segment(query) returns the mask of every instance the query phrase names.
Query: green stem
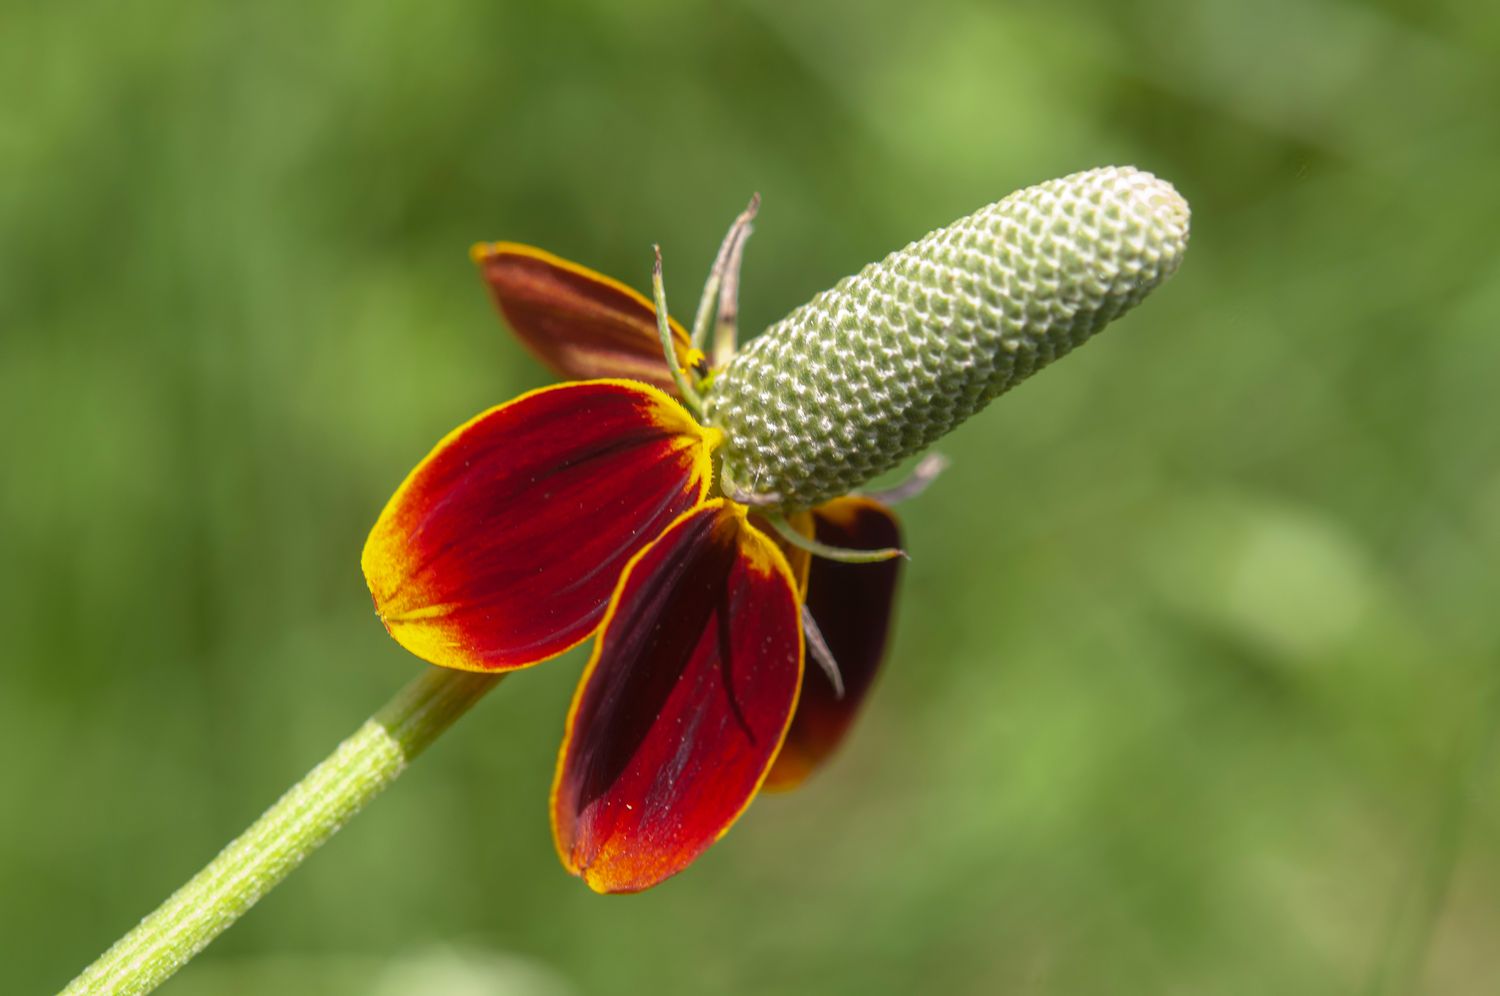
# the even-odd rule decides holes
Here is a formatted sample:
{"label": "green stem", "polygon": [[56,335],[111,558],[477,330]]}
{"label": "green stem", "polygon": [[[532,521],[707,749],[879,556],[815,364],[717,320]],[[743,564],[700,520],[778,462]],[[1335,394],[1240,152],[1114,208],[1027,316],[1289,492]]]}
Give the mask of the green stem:
{"label": "green stem", "polygon": [[433,668],[427,669],[365,723],[187,883],[69,984],[63,995],[102,994],[133,996],[150,992],[176,972],[267,893],[399,775],[409,763],[500,680],[500,676]]}

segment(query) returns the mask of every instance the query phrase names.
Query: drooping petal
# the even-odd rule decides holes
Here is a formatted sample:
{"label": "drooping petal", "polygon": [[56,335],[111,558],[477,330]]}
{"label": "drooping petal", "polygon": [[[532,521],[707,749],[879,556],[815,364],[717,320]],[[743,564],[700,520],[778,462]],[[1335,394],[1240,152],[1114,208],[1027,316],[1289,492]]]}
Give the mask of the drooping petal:
{"label": "drooping petal", "polygon": [[[660,343],[655,309],[651,301],[620,282],[536,248],[515,243],[476,244],[471,252],[505,321],[533,354],[553,371],[570,379],[621,378],[640,380],[675,394],[675,386]],[[674,347],[680,366],[690,366],[694,356],[687,333],[675,320],[670,320]]]}
{"label": "drooping petal", "polygon": [[772,540],[749,525],[741,508],[716,499],[681,517],[631,564],[621,581],[592,659],[575,693],[553,788],[552,813],[555,840],[564,865],[598,892],[630,892],[648,888],[681,870],[728,830],[757,792],[778,751],[794,709],[801,681],[802,647],[798,600],[787,563]]}
{"label": "drooping petal", "polygon": [[[799,705],[781,751],[764,787],[770,791],[795,788],[838,747],[851,725],[876,676],[886,648],[901,559],[859,564],[841,563],[814,556],[807,586],[806,603],[838,666],[846,689],[839,699],[826,675],[817,667],[806,667]],[[899,524],[890,509],[870,499],[851,497],[836,499],[813,510],[817,541],[854,550],[902,546]]]}
{"label": "drooping petal", "polygon": [[540,662],[575,646],[598,628],[621,572],[631,558],[681,514],[703,500],[711,474],[709,430],[702,429],[679,404],[656,389],[621,381],[597,381],[544,388],[480,415],[444,438],[395,492],[373,528],[363,552],[362,566],[379,614],[393,637],[412,653],[434,664],[470,670],[505,670]]}

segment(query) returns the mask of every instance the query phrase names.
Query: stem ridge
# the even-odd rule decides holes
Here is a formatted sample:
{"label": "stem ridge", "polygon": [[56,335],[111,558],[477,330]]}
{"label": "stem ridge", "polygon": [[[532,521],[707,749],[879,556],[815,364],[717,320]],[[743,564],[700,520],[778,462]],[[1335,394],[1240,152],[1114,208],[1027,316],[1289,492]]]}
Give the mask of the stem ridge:
{"label": "stem ridge", "polygon": [[155,989],[222,933],[405,770],[409,763],[498,682],[502,676],[432,668],[425,670],[285,794],[201,870],[63,989],[63,996],[139,996]]}

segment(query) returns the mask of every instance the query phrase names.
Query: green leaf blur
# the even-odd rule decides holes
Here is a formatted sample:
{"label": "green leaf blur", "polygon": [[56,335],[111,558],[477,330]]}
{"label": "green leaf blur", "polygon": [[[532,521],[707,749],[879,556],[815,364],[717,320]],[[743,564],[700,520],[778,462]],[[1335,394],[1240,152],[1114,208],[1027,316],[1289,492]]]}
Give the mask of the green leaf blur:
{"label": "green leaf blur", "polygon": [[357,566],[363,536],[396,483],[447,429],[547,377],[501,329],[465,251],[478,239],[527,240],[645,288],[658,241],[677,313],[686,318],[721,232],[754,189],[765,197],[743,280],[745,327],[758,330],[857,267],[1018,187],[1100,164],[1133,164],[1172,180],[1193,205],[1193,240],[1181,272],[1140,310],[943,441],[954,467],[904,514],[911,554],[891,664],[847,749],[799,794],[761,799],[723,843],[680,878],[634,899],[596,898],[556,865],[545,800],[580,653],[510,679],[347,830],[164,989],[167,994],[400,993],[1487,993],[1500,973],[1500,778],[1492,745],[1500,708],[1500,241],[1499,6],[1468,1],[1061,0],[1057,3],[581,3],[0,0],[0,792],[0,948],[8,992],[54,991],[202,864],[421,666],[385,637]]}

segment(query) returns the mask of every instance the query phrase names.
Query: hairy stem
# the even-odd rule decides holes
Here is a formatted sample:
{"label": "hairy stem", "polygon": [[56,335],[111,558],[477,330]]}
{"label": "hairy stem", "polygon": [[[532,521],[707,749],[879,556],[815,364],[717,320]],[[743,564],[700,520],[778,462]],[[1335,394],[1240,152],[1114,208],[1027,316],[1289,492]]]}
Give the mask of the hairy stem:
{"label": "hairy stem", "polygon": [[224,849],[211,862],[71,982],[63,994],[129,996],[151,992],[197,954],[291,872],[404,770],[408,763],[500,680],[500,676],[464,672],[432,667],[415,679]]}

